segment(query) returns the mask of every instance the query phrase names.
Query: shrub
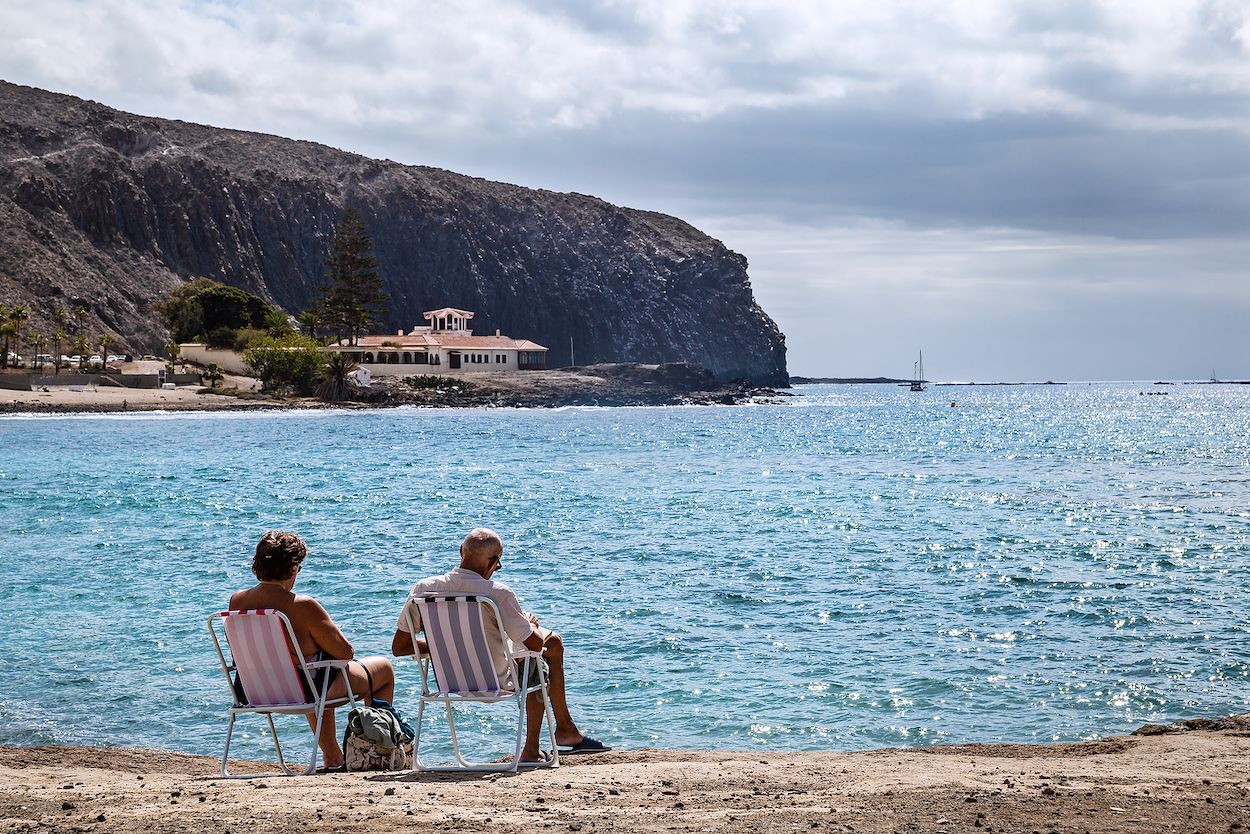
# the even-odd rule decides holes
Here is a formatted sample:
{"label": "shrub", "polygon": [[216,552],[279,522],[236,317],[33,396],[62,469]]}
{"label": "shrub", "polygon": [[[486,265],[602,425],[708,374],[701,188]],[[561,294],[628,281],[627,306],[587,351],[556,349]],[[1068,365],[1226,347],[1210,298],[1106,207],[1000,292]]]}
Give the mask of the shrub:
{"label": "shrub", "polygon": [[311,394],[325,364],[325,358],[315,341],[300,336],[290,335],[283,337],[268,337],[252,345],[244,351],[244,359],[255,376],[260,379],[267,390],[283,386],[290,386],[301,395]]}
{"label": "shrub", "polygon": [[205,339],[205,343],[209,348],[220,349],[233,349],[239,332],[233,328],[223,326],[216,329],[209,333]]}
{"label": "shrub", "polygon": [[191,281],[175,290],[167,299],[157,304],[156,309],[161,313],[173,339],[179,342],[206,340],[207,335],[222,329],[261,328],[285,335],[290,329],[285,313],[254,294],[204,278]]}

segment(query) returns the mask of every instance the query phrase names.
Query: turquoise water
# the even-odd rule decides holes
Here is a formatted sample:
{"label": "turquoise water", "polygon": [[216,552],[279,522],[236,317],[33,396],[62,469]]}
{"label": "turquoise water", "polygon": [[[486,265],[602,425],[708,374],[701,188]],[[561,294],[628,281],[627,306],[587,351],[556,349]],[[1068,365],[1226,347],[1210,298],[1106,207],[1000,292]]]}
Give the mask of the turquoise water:
{"label": "turquoise water", "polygon": [[[586,729],[620,746],[805,749],[1090,738],[1156,721],[1250,710],[1250,387],[1171,385],[1168,396],[1141,396],[1148,383],[1005,388],[808,387],[786,404],[712,408],[329,412],[269,415],[141,415],[2,418],[0,431],[0,743],[140,744],[213,754],[222,744],[226,697],[204,621],[248,580],[249,553],[262,532],[277,526],[304,535],[312,550],[297,587],[318,597],[362,653],[385,653],[405,591],[415,580],[452,566],[459,538],[475,524],[495,527],[508,544],[501,577],[569,645],[573,710]],[[408,704],[418,677],[403,666],[399,701]],[[263,737],[252,732],[238,752],[264,753]]]}

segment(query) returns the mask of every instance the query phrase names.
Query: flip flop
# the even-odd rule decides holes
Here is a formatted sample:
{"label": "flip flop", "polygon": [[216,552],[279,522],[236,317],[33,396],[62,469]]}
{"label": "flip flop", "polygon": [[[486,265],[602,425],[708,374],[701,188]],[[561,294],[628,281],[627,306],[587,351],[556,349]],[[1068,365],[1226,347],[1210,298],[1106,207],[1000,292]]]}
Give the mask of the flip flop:
{"label": "flip flop", "polygon": [[547,766],[551,764],[553,757],[549,750],[540,750],[542,758],[536,761],[521,761],[518,768],[534,768]]}
{"label": "flip flop", "polygon": [[588,735],[583,735],[581,741],[569,748],[560,748],[560,755],[570,755],[608,752],[613,749],[607,746],[602,742]]}

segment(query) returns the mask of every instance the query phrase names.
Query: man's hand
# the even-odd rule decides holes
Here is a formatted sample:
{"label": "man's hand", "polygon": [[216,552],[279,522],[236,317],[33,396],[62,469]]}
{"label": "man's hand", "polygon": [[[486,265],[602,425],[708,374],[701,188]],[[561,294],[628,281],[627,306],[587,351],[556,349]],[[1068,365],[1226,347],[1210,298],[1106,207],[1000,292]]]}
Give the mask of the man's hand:
{"label": "man's hand", "polygon": [[529,621],[534,628],[539,628],[539,622],[536,616],[532,613],[526,611],[526,616]]}

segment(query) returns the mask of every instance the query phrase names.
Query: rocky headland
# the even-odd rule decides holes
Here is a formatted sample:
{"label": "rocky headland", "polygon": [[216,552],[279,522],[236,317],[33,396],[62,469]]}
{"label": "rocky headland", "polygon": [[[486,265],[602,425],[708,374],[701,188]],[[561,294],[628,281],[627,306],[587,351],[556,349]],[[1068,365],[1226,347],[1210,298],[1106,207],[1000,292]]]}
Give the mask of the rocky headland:
{"label": "rocky headland", "polygon": [[754,300],[745,258],[676,217],[612,205],[595,197],[523,188],[426,167],[376,160],[309,142],[129,114],[73,97],[0,82],[0,302],[28,306],[31,331],[51,332],[53,311],[82,303],[88,309],[87,332],[113,334],[124,351],[153,352],[167,337],[151,304],[188,280],[202,275],[255,293],[293,313],[308,308],[322,279],[324,249],[345,206],[359,209],[373,238],[391,309],[383,333],[422,324],[421,311],[447,305],[474,310],[477,333],[503,332],[547,345],[552,366],[568,364],[571,337],[578,362],[694,363],[709,368],[718,380],[786,386],[785,337]]}

